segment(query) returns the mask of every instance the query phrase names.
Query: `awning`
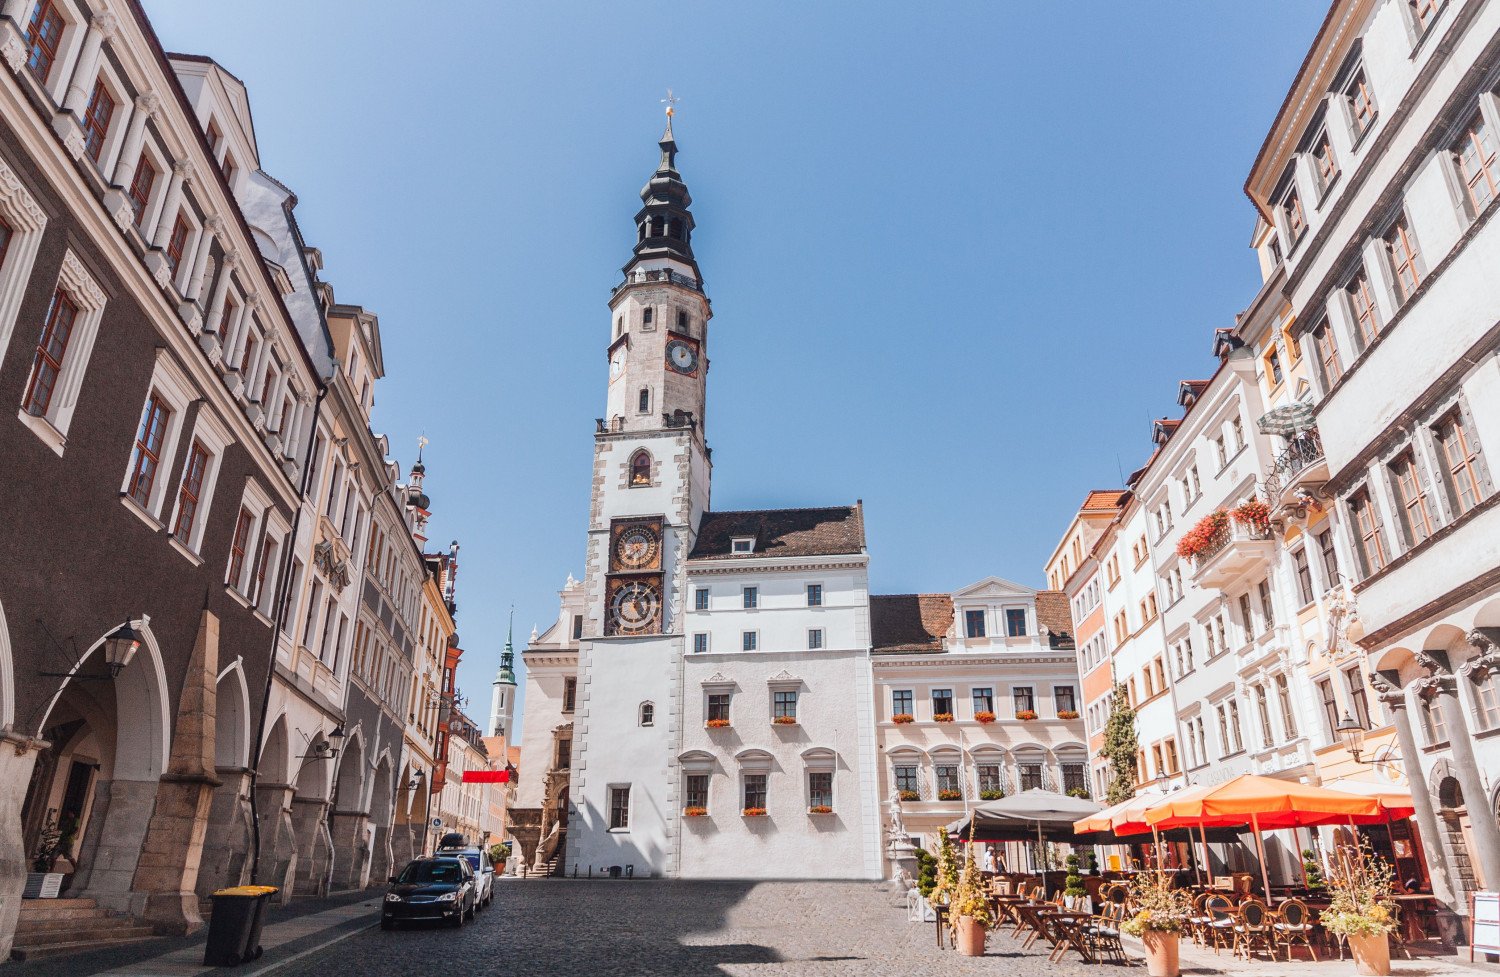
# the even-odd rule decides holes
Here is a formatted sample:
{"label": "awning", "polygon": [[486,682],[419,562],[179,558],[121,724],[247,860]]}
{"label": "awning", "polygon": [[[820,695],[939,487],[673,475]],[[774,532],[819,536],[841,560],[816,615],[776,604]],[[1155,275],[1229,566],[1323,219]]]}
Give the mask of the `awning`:
{"label": "awning", "polygon": [[1277,407],[1263,415],[1257,422],[1257,427],[1262,434],[1287,437],[1316,428],[1313,404],[1305,402],[1296,402]]}

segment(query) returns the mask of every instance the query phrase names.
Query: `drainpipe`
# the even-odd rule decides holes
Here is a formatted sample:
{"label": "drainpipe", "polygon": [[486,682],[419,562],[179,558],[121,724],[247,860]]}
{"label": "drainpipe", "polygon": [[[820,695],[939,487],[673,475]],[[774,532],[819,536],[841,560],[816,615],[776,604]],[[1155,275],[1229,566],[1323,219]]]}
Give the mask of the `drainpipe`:
{"label": "drainpipe", "polygon": [[272,692],[279,640],[289,611],[290,584],[289,575],[313,467],[312,449],[316,441],[317,425],[323,401],[335,380],[338,368],[336,363],[334,373],[321,384],[314,404],[298,493],[298,504],[288,536],[289,545],[284,548],[278,578],[276,608],[266,679],[253,742],[255,752],[250,770],[250,809],[252,820],[252,834],[250,884],[257,884],[259,880],[261,841],[257,790],[259,761],[265,733],[266,719]]}

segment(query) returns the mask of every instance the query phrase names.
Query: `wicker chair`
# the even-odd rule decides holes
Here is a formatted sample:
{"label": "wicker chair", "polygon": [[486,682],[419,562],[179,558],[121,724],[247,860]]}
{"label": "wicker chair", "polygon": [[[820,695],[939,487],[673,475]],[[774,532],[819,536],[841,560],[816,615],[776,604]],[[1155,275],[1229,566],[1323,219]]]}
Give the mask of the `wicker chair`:
{"label": "wicker chair", "polygon": [[1234,954],[1237,958],[1242,952],[1248,961],[1258,948],[1265,952],[1269,958],[1275,960],[1274,932],[1272,928],[1273,915],[1262,902],[1254,898],[1244,901],[1238,908],[1238,918],[1233,924],[1234,944]]}
{"label": "wicker chair", "polygon": [[1211,943],[1216,956],[1221,948],[1232,948],[1234,926],[1236,921],[1232,904],[1228,897],[1222,894],[1211,894],[1204,902],[1204,910],[1210,919],[1204,928],[1206,936]]}
{"label": "wicker chair", "polygon": [[1123,920],[1124,905],[1106,901],[1101,910],[1089,923],[1085,930],[1086,939],[1092,952],[1101,957],[1107,957],[1114,961],[1128,964],[1129,960],[1125,953],[1120,936],[1120,925]]}
{"label": "wicker chair", "polygon": [[1272,925],[1274,941],[1277,946],[1285,947],[1287,961],[1291,962],[1292,946],[1299,943],[1307,948],[1313,961],[1318,959],[1310,938],[1313,930],[1310,911],[1304,902],[1296,899],[1288,899],[1280,904],[1277,911],[1277,918]]}
{"label": "wicker chair", "polygon": [[1207,929],[1208,925],[1212,920],[1204,906],[1211,894],[1202,893],[1194,897],[1192,914],[1189,920],[1189,934],[1195,943],[1204,946],[1208,945],[1209,937]]}

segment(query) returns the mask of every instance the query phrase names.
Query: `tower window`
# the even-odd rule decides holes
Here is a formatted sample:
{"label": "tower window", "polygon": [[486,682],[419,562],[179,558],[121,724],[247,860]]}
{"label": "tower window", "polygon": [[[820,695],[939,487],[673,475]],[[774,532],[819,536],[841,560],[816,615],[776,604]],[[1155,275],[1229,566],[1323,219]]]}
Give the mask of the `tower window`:
{"label": "tower window", "polygon": [[640,706],[639,721],[639,725],[643,727],[649,727],[654,725],[654,704],[650,702],[646,702]]}
{"label": "tower window", "polygon": [[642,414],[648,413],[650,409],[650,392],[649,388],[640,388],[638,399],[638,412]]}
{"label": "tower window", "polygon": [[647,307],[642,310],[642,324],[648,326],[652,324],[654,319],[654,307]]}
{"label": "tower window", "polygon": [[682,330],[688,329],[690,324],[688,312],[680,309],[677,313],[677,327]]}
{"label": "tower window", "polygon": [[629,479],[629,487],[639,487],[650,486],[652,482],[652,458],[646,450],[640,449],[632,456],[629,468],[630,472]]}

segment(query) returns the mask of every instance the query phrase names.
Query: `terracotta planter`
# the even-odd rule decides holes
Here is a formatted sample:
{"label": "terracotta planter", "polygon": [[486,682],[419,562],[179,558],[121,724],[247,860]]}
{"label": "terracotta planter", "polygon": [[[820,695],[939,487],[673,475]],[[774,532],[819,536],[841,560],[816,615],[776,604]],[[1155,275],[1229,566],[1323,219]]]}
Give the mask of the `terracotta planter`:
{"label": "terracotta planter", "polygon": [[955,934],[954,939],[956,947],[961,955],[973,957],[983,956],[985,950],[986,930],[984,924],[969,916],[963,915],[957,917],[954,923]]}
{"label": "terracotta planter", "polygon": [[1179,959],[1179,933],[1147,930],[1142,937],[1146,953],[1147,970],[1149,977],[1176,977],[1180,974]]}
{"label": "terracotta planter", "polygon": [[1356,965],[1356,973],[1365,977],[1382,977],[1391,973],[1388,938],[1385,934],[1373,936],[1349,934],[1347,940]]}

